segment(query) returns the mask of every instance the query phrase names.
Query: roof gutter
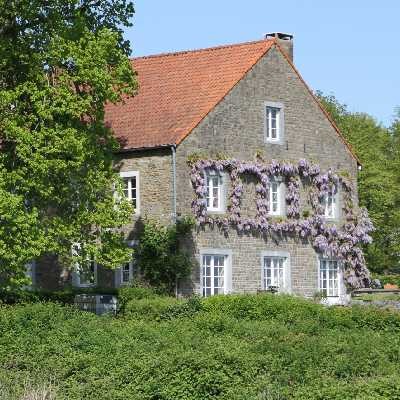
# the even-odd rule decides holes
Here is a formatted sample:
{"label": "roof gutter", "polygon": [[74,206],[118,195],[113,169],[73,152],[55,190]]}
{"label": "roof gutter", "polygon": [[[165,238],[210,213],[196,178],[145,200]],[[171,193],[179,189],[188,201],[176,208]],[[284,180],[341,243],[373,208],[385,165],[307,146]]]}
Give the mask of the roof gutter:
{"label": "roof gutter", "polygon": [[125,148],[121,148],[114,152],[117,154],[122,153],[136,152],[143,151],[148,151],[160,149],[167,149],[173,147],[171,146],[175,146],[176,148],[176,144],[164,144],[162,145],[151,146],[145,147]]}

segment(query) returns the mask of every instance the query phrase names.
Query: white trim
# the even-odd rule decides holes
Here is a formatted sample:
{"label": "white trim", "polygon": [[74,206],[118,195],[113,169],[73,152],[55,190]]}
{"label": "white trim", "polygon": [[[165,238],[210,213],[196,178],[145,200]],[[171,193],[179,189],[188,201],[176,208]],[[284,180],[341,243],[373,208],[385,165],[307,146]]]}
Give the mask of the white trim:
{"label": "white trim", "polygon": [[128,200],[132,200],[131,195],[131,182],[132,182],[130,178],[136,177],[136,205],[134,213],[135,215],[139,215],[140,213],[141,204],[140,199],[140,176],[139,171],[124,171],[119,173],[122,180],[127,179],[129,179],[128,183]]}
{"label": "white trim", "polygon": [[261,286],[263,290],[266,290],[265,283],[266,278],[265,273],[264,262],[265,258],[284,258],[283,265],[283,272],[284,286],[278,290],[281,293],[292,293],[291,272],[291,268],[290,253],[286,251],[267,251],[261,251]]}
{"label": "white trim", "polygon": [[329,261],[337,263],[337,296],[330,295],[332,296],[327,295],[322,301],[323,303],[328,305],[341,304],[346,304],[348,300],[348,296],[346,290],[344,282],[343,271],[343,266],[341,261],[337,259],[329,257],[320,256],[316,259],[318,259],[317,277],[318,281],[318,291],[321,292],[324,290],[321,286],[321,261],[329,262]]}
{"label": "white trim", "polygon": [[[209,196],[209,205],[207,205],[207,211],[217,213],[223,213],[226,211],[225,206],[225,200],[226,174],[220,172],[213,169],[205,170],[204,178],[205,178],[207,194],[206,195],[206,201]],[[213,191],[217,187],[217,199],[218,203],[217,207],[212,206],[215,198]],[[214,186],[212,178],[214,178],[217,177],[218,185]],[[209,185],[209,182],[212,182],[211,188]]]}
{"label": "white trim", "polygon": [[[340,215],[339,195],[339,191],[337,187],[335,186],[334,188],[334,192],[330,194],[325,195],[322,201],[322,202],[324,209],[324,218],[327,220],[334,220],[339,219]],[[332,213],[333,214],[329,215],[328,210],[328,202],[331,197],[332,199]]]}
{"label": "white trim", "polygon": [[[115,287],[122,287],[128,285],[133,280],[134,276],[134,272],[136,261],[133,254],[131,260],[127,263],[125,265],[129,263],[129,282],[124,282],[122,281],[123,273],[123,266],[121,266],[115,269],[114,274],[114,283]],[[133,248],[135,247],[139,244],[139,240],[129,240],[126,242],[129,248]]]}
{"label": "white trim", "polygon": [[[283,103],[279,102],[265,101],[264,104],[264,138],[265,142],[275,144],[283,144],[284,134],[284,107]],[[272,118],[270,113],[272,110],[276,110],[276,138],[271,137],[270,133],[272,129]]]}
{"label": "white trim", "polygon": [[[275,216],[283,216],[285,212],[285,197],[284,193],[285,189],[285,186],[277,176],[276,178],[272,179],[271,179],[268,190],[268,194],[269,206],[268,215]],[[276,185],[277,187],[276,193],[277,197],[277,210],[275,211],[272,210],[273,200],[272,202],[273,194],[273,185]]]}
{"label": "white trim", "polygon": [[[134,260],[132,259],[127,263],[123,266],[120,267],[115,270],[115,287],[122,287],[128,285],[132,282],[133,278],[134,264]],[[123,281],[123,268],[129,264],[129,272],[128,270],[129,277],[128,281]]]}
{"label": "white trim", "polygon": [[[200,272],[200,295],[204,297],[203,290],[204,286],[203,285],[203,257],[208,256],[214,257],[215,256],[220,256],[224,257],[224,281],[223,294],[228,294],[232,292],[232,250],[228,249],[223,249],[205,248],[200,250],[199,258]],[[213,288],[214,286],[214,282],[211,282]],[[211,272],[214,273],[214,271]]]}

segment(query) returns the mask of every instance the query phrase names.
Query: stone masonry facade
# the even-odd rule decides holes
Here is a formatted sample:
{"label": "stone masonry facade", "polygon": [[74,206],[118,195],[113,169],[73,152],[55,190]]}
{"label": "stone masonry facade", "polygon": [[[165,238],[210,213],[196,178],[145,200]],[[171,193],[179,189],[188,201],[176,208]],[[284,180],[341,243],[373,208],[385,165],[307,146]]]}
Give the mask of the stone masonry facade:
{"label": "stone masonry facade", "polygon": [[[195,152],[202,153],[213,159],[220,153],[232,158],[251,161],[255,159],[255,153],[261,154],[266,161],[281,160],[296,162],[303,157],[318,164],[324,169],[347,170],[355,184],[357,179],[357,164],[345,144],[341,141],[332,125],[282,54],[276,49],[272,49],[263,57],[184,141],[177,149],[177,165],[178,215],[191,214],[190,206],[193,194],[189,178],[188,157]],[[240,235],[232,228],[226,237],[216,229],[206,228],[195,234],[195,258],[199,264],[201,249],[226,249],[231,251],[232,275],[232,292],[254,292],[262,288],[261,261],[263,251],[284,251],[290,254],[291,289],[294,294],[312,296],[318,289],[318,255],[310,244],[297,240],[288,240],[277,242],[254,236]],[[266,101],[283,103],[284,109],[284,139],[282,144],[266,143],[264,137],[264,105]],[[245,188],[242,209],[255,211],[254,194],[254,185],[250,185]],[[193,271],[192,288],[182,287],[182,291],[193,290],[200,293],[200,266]],[[304,206],[304,196],[300,207]]]}
{"label": "stone masonry facade", "polygon": [[[258,153],[267,163],[273,159],[295,162],[302,158],[315,162],[322,168],[348,172],[356,186],[358,165],[356,161],[300,78],[284,56],[277,48],[273,48],[262,57],[176,148],[176,201],[177,217],[192,215],[191,204],[193,197],[193,190],[190,180],[190,169],[187,162],[190,156],[197,152],[211,159],[223,154],[230,158],[246,161],[253,161]],[[251,235],[242,235],[232,228],[226,235],[215,228],[194,230],[191,251],[196,264],[190,280],[179,283],[179,290],[182,294],[201,293],[201,254],[214,249],[226,251],[230,254],[231,280],[231,291],[243,293],[254,292],[262,288],[262,252],[283,252],[290,255],[290,271],[291,292],[300,295],[311,296],[318,290],[318,255],[310,244],[295,238],[277,241]],[[137,240],[143,220],[147,216],[166,224],[173,223],[173,167],[172,148],[159,149],[125,152],[117,154],[116,164],[122,171],[139,171],[140,214],[132,216],[132,223],[126,227],[127,240]],[[272,144],[265,141],[264,123],[265,102],[278,102],[284,106],[284,137],[280,144]],[[65,277],[60,269],[58,278],[51,277],[46,262],[37,264],[36,272],[38,287],[56,289],[71,283],[71,277]],[[245,185],[242,208],[249,215],[255,213],[254,192],[254,183],[250,179]],[[103,287],[115,286],[114,272],[98,268],[97,285]],[[304,192],[300,206],[304,206]]]}

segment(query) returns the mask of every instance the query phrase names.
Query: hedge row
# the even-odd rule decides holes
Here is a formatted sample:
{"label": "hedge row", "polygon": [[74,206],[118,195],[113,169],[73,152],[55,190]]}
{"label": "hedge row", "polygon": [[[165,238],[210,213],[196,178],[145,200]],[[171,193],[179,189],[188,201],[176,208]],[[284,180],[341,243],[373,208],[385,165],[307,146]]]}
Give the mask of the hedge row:
{"label": "hedge row", "polygon": [[52,386],[56,399],[141,400],[201,400],[208,399],[337,400],[358,399],[367,400],[400,399],[400,318],[398,314],[367,308],[326,308],[308,301],[285,296],[262,295],[252,296],[230,296],[180,301],[141,292],[140,299],[127,299],[124,317],[117,318],[99,317],[89,313],[79,312],[72,307],[49,303],[7,306],[0,306],[0,395],[11,400],[19,400],[27,384],[31,387]]}

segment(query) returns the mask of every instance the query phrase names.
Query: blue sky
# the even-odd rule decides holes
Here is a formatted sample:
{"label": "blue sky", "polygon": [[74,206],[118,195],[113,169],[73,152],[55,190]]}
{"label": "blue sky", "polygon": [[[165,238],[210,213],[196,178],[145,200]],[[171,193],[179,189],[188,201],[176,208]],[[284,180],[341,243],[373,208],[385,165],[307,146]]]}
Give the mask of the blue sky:
{"label": "blue sky", "polygon": [[294,34],[294,61],[301,74],[312,88],[335,94],[338,99],[348,105],[350,110],[367,112],[385,125],[389,125],[394,115],[395,108],[400,105],[400,0],[337,0],[333,1],[319,0],[276,0],[272,1],[250,0],[245,1],[233,0],[168,0],[136,0],[134,26],[126,31],[126,36],[131,42],[134,56],[206,47],[230,43],[236,43],[261,39],[264,33],[278,31]]}

